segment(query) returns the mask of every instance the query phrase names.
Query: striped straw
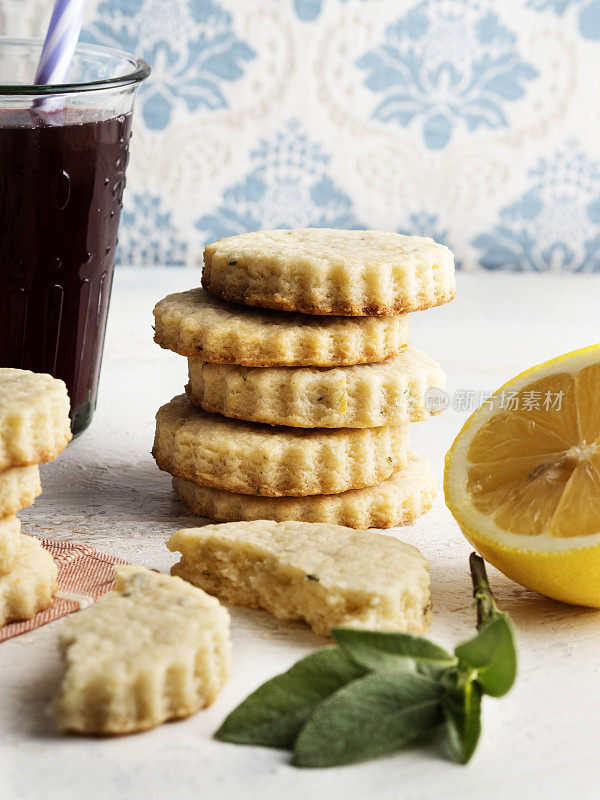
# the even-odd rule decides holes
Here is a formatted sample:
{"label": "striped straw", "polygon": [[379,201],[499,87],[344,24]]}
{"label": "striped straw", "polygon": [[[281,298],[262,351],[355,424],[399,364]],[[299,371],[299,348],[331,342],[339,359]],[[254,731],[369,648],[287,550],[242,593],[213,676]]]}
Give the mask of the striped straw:
{"label": "striped straw", "polygon": [[60,84],[65,82],[81,30],[85,8],[87,0],[56,0],[34,81],[36,85]]}

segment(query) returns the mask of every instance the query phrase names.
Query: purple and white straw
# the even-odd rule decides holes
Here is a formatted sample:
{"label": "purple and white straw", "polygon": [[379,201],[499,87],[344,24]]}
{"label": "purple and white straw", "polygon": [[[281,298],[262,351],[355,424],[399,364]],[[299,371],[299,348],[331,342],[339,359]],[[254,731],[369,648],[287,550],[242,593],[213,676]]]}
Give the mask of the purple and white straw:
{"label": "purple and white straw", "polygon": [[36,85],[60,84],[65,82],[81,30],[85,8],[87,0],[56,0],[34,81]]}

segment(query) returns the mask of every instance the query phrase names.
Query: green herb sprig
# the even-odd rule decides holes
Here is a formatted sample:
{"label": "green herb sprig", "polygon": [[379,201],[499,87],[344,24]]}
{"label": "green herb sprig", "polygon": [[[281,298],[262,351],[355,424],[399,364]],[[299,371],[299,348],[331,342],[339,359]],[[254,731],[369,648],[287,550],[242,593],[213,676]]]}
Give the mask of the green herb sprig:
{"label": "green herb sprig", "polygon": [[477,636],[455,648],[454,655],[426,639],[410,635],[334,627],[331,633],[337,644],[320,649],[295,664],[292,668],[262,685],[229,715],[214,736],[222,741],[287,749],[293,752],[293,764],[299,767],[329,767],[345,765],[392,753],[415,740],[426,741],[444,729],[451,757],[465,765],[475,751],[481,732],[481,701],[484,694],[499,697],[507,693],[514,683],[517,665],[513,631],[508,615],[498,610],[489,586],[483,560],[474,553],[469,557],[477,614]]}

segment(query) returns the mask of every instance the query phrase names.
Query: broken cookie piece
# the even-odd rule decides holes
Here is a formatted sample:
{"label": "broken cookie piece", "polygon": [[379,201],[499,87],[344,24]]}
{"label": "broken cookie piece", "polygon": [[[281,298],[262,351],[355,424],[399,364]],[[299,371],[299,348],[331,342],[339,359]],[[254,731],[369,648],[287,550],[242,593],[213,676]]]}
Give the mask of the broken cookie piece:
{"label": "broken cookie piece", "polygon": [[376,630],[422,633],[431,622],[429,566],[417,549],[388,535],[356,530],[332,524],[260,521],[237,522],[181,530],[173,534],[167,544],[170,550],[182,552],[181,560],[172,568],[172,572],[226,602],[256,608],[264,608],[281,620],[305,620],[317,634],[327,635],[334,626],[357,627]]}
{"label": "broken cookie piece", "polygon": [[212,703],[227,680],[230,664],[229,614],[213,597],[179,579],[135,566],[116,568],[116,589],[88,609],[76,613],[63,624],[60,638],[66,669],[61,688],[53,706],[59,728],[65,731],[90,734],[121,734],[148,729],[170,719],[185,717]]}

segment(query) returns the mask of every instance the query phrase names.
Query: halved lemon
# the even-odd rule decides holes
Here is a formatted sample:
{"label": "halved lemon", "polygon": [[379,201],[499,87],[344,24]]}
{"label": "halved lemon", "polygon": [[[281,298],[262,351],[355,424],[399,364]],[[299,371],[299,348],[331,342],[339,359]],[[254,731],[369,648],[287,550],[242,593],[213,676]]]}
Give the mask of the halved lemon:
{"label": "halved lemon", "polygon": [[446,456],[444,488],[447,505],[467,538],[483,557],[509,577],[526,587],[564,602],[600,607],[600,344],[558,357],[530,369],[503,385],[469,417]]}

